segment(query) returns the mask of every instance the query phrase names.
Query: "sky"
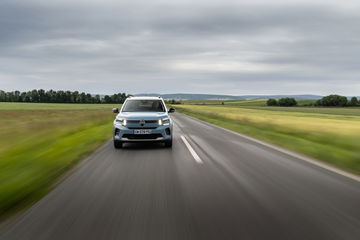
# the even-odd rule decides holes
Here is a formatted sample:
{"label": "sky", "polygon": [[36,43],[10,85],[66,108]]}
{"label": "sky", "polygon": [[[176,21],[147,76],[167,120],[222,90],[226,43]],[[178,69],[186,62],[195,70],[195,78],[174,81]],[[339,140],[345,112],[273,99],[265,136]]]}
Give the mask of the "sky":
{"label": "sky", "polygon": [[241,95],[250,94],[318,94],[323,95],[335,93],[351,96],[360,96],[360,1],[306,0],[217,0],[173,0],[169,1],[135,0],[0,0],[0,89],[7,91],[36,89],[75,90],[103,94],[110,94],[118,92],[137,93],[196,93]]}

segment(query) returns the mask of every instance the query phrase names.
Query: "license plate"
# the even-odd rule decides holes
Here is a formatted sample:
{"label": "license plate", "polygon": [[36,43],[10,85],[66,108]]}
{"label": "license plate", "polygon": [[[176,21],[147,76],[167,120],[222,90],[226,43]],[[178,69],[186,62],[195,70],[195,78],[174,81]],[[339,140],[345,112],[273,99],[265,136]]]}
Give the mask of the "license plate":
{"label": "license plate", "polygon": [[134,130],[134,134],[151,134],[151,130],[149,129],[136,129],[138,130]]}

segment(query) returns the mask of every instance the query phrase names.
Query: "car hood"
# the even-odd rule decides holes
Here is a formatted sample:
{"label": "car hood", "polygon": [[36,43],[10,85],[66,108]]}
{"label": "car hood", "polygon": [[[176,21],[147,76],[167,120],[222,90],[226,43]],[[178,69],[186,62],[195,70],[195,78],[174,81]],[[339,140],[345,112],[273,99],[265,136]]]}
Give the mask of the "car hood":
{"label": "car hood", "polygon": [[163,112],[122,112],[118,114],[116,118],[123,118],[129,120],[151,120],[160,119],[168,116],[167,113]]}

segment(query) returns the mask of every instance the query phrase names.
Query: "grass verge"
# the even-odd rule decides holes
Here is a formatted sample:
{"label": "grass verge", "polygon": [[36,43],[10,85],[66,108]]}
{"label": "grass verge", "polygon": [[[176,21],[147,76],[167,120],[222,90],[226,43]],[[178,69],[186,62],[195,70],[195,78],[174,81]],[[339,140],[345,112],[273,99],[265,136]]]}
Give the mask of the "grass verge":
{"label": "grass verge", "polygon": [[112,122],[113,116],[110,108],[106,110],[102,109],[49,110],[43,109],[41,110],[33,109],[29,104],[26,110],[0,110],[0,216],[2,219],[16,211],[39,199],[49,191],[57,179],[76,163],[94,150],[111,137]]}
{"label": "grass verge", "polygon": [[181,112],[194,117],[225,128],[257,138],[262,140],[321,160],[338,167],[356,174],[360,174],[360,117],[355,114],[354,116],[334,114],[335,115],[320,113],[321,114],[309,113],[289,112],[258,109],[252,109],[232,107],[182,105],[175,107]]}

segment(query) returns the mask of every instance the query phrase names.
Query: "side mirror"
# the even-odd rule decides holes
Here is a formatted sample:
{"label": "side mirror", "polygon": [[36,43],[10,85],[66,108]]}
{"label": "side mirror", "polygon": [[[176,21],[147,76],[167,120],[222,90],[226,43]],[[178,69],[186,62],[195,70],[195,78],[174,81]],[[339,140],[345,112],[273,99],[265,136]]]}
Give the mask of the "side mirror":
{"label": "side mirror", "polygon": [[175,108],[170,108],[168,111],[168,113],[172,113],[175,112]]}
{"label": "side mirror", "polygon": [[119,113],[119,108],[114,108],[112,109],[113,113]]}

